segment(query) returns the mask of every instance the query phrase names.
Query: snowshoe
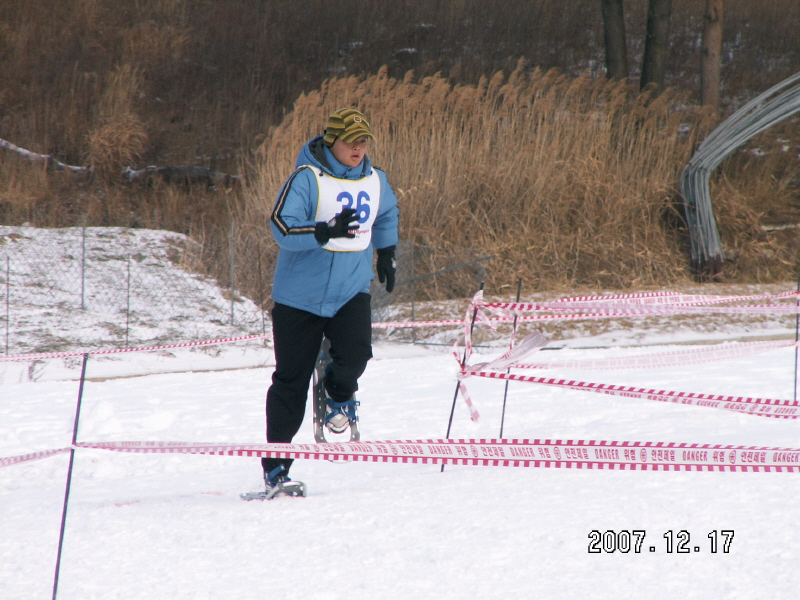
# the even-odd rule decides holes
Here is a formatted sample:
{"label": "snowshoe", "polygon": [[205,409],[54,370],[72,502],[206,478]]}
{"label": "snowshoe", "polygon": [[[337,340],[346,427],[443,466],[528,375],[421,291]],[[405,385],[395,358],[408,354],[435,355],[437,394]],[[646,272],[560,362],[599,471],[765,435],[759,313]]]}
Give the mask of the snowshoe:
{"label": "snowshoe", "polygon": [[284,474],[287,469],[282,465],[280,465],[268,473],[264,472],[265,488],[264,492],[252,492],[241,494],[241,498],[248,501],[253,500],[270,500],[279,496],[304,497],[308,494],[304,483],[299,481],[293,481]]}
{"label": "snowshoe", "polygon": [[337,402],[326,396],[326,410],[325,425],[331,432],[339,434],[344,432],[348,427],[352,427],[357,421],[356,407],[359,403],[353,399],[343,402]]}
{"label": "snowshoe", "polygon": [[313,376],[314,422],[314,437],[317,443],[326,443],[325,430],[338,434],[344,434],[349,428],[350,434],[349,441],[359,441],[360,435],[356,410],[358,403],[354,396],[349,400],[342,403],[336,402],[329,398],[324,385],[326,373],[332,361],[330,354],[330,341],[325,337],[321,345]]}

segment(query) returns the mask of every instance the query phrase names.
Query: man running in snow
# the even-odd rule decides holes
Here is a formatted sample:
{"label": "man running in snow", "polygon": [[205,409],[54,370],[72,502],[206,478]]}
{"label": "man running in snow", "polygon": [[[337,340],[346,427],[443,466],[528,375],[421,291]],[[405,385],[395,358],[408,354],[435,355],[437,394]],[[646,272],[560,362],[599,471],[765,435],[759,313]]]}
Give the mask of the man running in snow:
{"label": "man running in snow", "polygon": [[[352,399],[368,361],[372,357],[371,334],[370,281],[374,276],[372,268],[373,248],[377,251],[377,271],[380,282],[391,292],[395,282],[395,247],[398,241],[398,212],[397,199],[383,171],[373,167],[366,153],[369,140],[374,138],[366,117],[355,109],[343,108],[330,115],[323,135],[313,137],[299,152],[295,170],[282,186],[271,217],[271,229],[280,248],[273,283],[272,297],[275,303],[271,314],[276,365],[266,400],[267,441],[289,443],[298,431],[303,420],[310,381],[324,334],[330,342],[331,365],[325,377],[325,388],[328,399],[327,426],[334,432],[344,431],[355,416]],[[261,458],[268,490],[284,483],[292,461],[287,459]]]}

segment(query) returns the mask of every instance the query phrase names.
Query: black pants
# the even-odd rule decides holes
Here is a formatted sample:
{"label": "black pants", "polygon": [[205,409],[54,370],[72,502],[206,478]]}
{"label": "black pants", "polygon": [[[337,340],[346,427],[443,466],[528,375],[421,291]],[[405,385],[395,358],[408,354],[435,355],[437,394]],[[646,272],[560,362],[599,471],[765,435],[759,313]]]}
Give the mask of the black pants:
{"label": "black pants", "polygon": [[[326,382],[326,387],[332,398],[339,402],[348,400],[358,388],[358,381],[372,355],[372,338],[370,294],[359,293],[342,307],[333,317],[322,317],[309,312],[276,303],[272,311],[273,342],[276,360],[276,367],[266,399],[266,433],[268,442],[291,442],[303,422],[310,381],[323,337],[327,337],[331,344],[332,371]],[[288,469],[292,460],[264,458],[261,464],[267,473],[281,463]]]}

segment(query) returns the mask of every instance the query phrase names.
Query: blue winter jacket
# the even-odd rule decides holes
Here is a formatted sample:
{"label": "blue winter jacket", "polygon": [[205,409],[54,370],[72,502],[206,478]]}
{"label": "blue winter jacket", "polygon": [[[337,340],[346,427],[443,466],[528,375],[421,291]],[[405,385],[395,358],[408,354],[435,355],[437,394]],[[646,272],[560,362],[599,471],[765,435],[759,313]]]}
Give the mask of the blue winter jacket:
{"label": "blue winter jacket", "polygon": [[[331,317],[347,302],[360,292],[368,292],[373,273],[373,248],[381,249],[396,245],[398,241],[398,209],[397,200],[384,172],[376,168],[381,186],[379,211],[372,228],[371,244],[364,251],[336,252],[323,249],[314,236],[315,220],[319,192],[315,176],[307,167],[295,171],[283,185],[271,217],[271,230],[280,248],[273,283],[272,298],[276,302],[326,317]],[[317,136],[304,145],[297,158],[296,167],[307,165],[340,179],[357,180],[369,175],[374,168],[366,155],[358,167],[347,167],[336,160],[329,148],[322,143],[322,136]]]}

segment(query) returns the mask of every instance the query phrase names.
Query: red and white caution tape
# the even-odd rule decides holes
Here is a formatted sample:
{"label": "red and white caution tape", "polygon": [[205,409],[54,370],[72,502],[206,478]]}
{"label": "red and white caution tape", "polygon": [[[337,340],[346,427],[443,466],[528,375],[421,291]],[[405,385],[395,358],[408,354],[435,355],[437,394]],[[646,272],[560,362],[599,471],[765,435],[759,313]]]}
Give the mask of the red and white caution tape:
{"label": "red and white caution tape", "polygon": [[707,306],[713,304],[725,304],[734,302],[787,300],[800,295],[797,291],[792,291],[771,295],[730,296],[710,295],[688,295],[672,293],[618,295],[563,298],[555,301],[534,303],[524,302],[480,302],[480,306],[507,316],[512,312],[557,312],[583,310],[590,311],[594,314],[627,315],[681,314],[696,313],[781,314],[797,314],[799,306],[786,304],[768,304],[729,306]]}
{"label": "red and white caution tape", "polygon": [[[590,303],[594,305],[621,306],[638,305],[681,305],[692,304],[697,305],[757,300],[762,301],[784,300],[800,295],[797,291],[790,291],[777,294],[765,294],[741,296],[705,295],[691,295],[672,292],[663,292],[574,297],[557,299],[551,302],[540,304],[543,306],[551,304],[575,304]],[[505,305],[507,303],[498,303],[498,305]]]}
{"label": "red and white caution tape", "polygon": [[644,306],[625,304],[576,303],[559,306],[555,303],[486,303],[481,306],[498,312],[567,311],[585,310],[592,311],[585,316],[639,316],[662,315],[695,314],[796,314],[800,313],[800,308],[796,305],[746,305],[724,306],[707,306],[691,304],[673,304],[657,306]]}
{"label": "red and white caution tape", "polygon": [[244,336],[204,341],[182,343],[169,345],[115,349],[100,350],[51,353],[38,353],[24,354],[0,356],[0,362],[4,362],[38,360],[81,356],[88,354],[93,356],[98,355],[104,355],[164,350],[171,349],[223,344],[241,341],[260,339],[267,337],[265,334]]}
{"label": "red and white caution tape", "polygon": [[677,292],[666,291],[660,292],[646,292],[627,294],[618,294],[598,296],[585,296],[561,298],[553,301],[556,302],[592,301],[625,300],[629,300],[633,302],[652,303],[674,302],[676,298],[683,296]]}
{"label": "red and white caution tape", "polygon": [[381,328],[385,329],[390,328],[417,328],[426,327],[449,326],[463,326],[463,319],[450,319],[452,320],[432,321],[407,321],[385,322],[372,323],[372,328]]}
{"label": "red and white caution tape", "polygon": [[472,376],[540,384],[596,393],[643,399],[655,401],[722,409],[745,414],[790,419],[800,418],[800,402],[787,400],[730,396],[640,388],[610,384],[585,382],[573,380],[528,376],[500,372],[474,371],[466,370],[459,374],[461,378]]}
{"label": "red and white caution tape", "polygon": [[[718,445],[691,443],[576,440],[531,440],[440,439],[405,441],[376,441],[312,444],[230,444],[183,442],[125,441],[115,442],[79,442],[73,447],[132,453],[193,454],[229,456],[382,462],[388,463],[436,464],[617,470],[781,472],[800,472],[800,449],[751,446]],[[0,459],[0,467],[44,458],[69,451],[70,447]]]}
{"label": "red and white caution tape", "polygon": [[[738,296],[711,296],[678,294],[674,292],[663,292],[566,298],[544,303],[486,303],[483,298],[483,292],[479,291],[472,299],[465,318],[436,321],[403,321],[374,323],[372,328],[408,328],[450,326],[465,326],[468,354],[471,354],[471,336],[469,331],[473,312],[477,309],[476,322],[485,324],[493,329],[496,324],[513,322],[515,316],[519,322],[598,319],[626,316],[637,316],[700,313],[778,314],[800,314],[800,305],[754,305],[719,307],[701,305],[727,302],[757,300],[780,300],[798,296],[798,292],[788,292],[772,295]],[[0,356],[0,362],[29,361],[82,356],[88,354],[93,356],[185,348],[223,344],[265,338],[269,335],[253,335],[168,345],[102,350],[21,354]],[[522,315],[518,313],[544,311],[557,313],[544,315]],[[481,309],[486,309],[502,316],[496,317],[487,317]],[[572,312],[585,309],[591,312],[577,313]]]}
{"label": "red and white caution tape", "polygon": [[516,366],[517,362],[533,352],[546,345],[549,341],[538,331],[534,331],[524,337],[520,343],[512,347],[504,354],[498,358],[488,363],[475,364],[471,366],[471,370],[480,370],[503,369],[514,366]]}
{"label": "red and white caution tape", "polygon": [[[774,295],[742,296],[714,296],[684,295],[671,292],[568,298],[546,303],[495,303],[485,302],[481,291],[472,298],[470,309],[477,312],[477,322],[493,323],[512,320],[516,316],[521,321],[604,318],[619,316],[676,314],[685,313],[800,314],[800,304],[792,305],[706,306],[712,304],[749,300],[779,300],[797,297],[800,293],[792,291]],[[526,376],[490,371],[495,365],[463,366],[468,361],[462,361],[460,379],[473,376],[528,382],[658,401],[710,407],[765,416],[794,419],[799,417],[800,403],[789,401],[677,392],[547,378]],[[524,364],[516,363],[510,366],[514,368],[584,368],[605,369],[671,366],[731,358],[798,344],[782,342],[755,342],[732,347],[685,351],[628,358]],[[580,309],[591,310],[591,314],[519,315],[525,311],[573,311]],[[466,358],[471,355],[471,331],[465,327]],[[490,319],[483,314],[483,309],[499,314],[499,318]],[[469,397],[462,381],[460,388],[463,397]],[[457,356],[457,346],[453,349]]]}
{"label": "red and white caution tape", "polygon": [[37,452],[23,455],[6,457],[0,458],[0,468],[24,462],[39,460],[70,451],[70,448],[62,448],[60,449],[56,449]]}
{"label": "red and white caution tape", "polygon": [[[667,352],[613,358],[593,359],[557,360],[532,363],[514,363],[509,367],[521,369],[575,369],[600,370],[656,368],[681,366],[729,359],[752,355],[777,349],[797,347],[799,343],[786,340],[762,341],[727,344]],[[475,370],[487,370],[494,367],[490,364]]]}
{"label": "red and white caution tape", "polygon": [[564,440],[439,440],[379,441],[321,444],[244,444],[236,445],[208,443],[127,441],[123,442],[77,443],[76,447],[136,453],[168,453],[255,457],[382,462],[391,463],[473,465],[478,466],[533,467],[614,470],[778,472],[800,472],[800,449],[684,443]]}
{"label": "red and white caution tape", "polygon": [[[547,303],[486,302],[477,293],[470,305],[470,310],[478,309],[476,322],[485,324],[493,329],[496,324],[513,322],[515,318],[520,322],[608,319],[617,317],[654,316],[663,316],[683,314],[707,314],[780,315],[800,314],[800,306],[784,304],[725,306],[702,306],[708,304],[757,299],[785,299],[797,295],[797,291],[769,296],[689,296],[666,292],[657,296],[637,295],[621,295],[562,299]],[[523,312],[547,312],[555,314],[527,315]],[[489,317],[484,314],[484,309],[501,316]],[[630,299],[624,303],[606,299]],[[441,324],[454,325],[456,321],[448,321]],[[574,312],[580,310],[588,312]]]}
{"label": "red and white caution tape", "polygon": [[474,422],[479,422],[480,414],[475,404],[472,400],[469,394],[467,389],[464,385],[463,382],[459,382],[459,391],[467,406],[470,413],[471,420]]}

